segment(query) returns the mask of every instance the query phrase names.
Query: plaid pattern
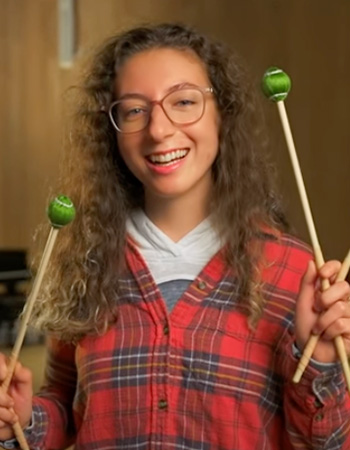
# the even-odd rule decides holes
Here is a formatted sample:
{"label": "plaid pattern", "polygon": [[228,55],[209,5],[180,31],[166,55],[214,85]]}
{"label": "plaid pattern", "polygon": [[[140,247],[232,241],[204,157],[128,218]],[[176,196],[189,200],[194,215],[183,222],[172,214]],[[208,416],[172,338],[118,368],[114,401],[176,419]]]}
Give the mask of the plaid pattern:
{"label": "plaid pattern", "polygon": [[266,308],[256,330],[249,330],[246,318],[237,306],[237,291],[234,276],[224,265],[220,253],[214,256],[177,303],[169,317],[159,291],[137,249],[130,242],[127,251],[127,260],[130,272],[122,281],[118,320],[104,336],[83,338],[76,347],[51,340],[47,372],[47,386],[34,401],[34,428],[28,439],[32,449],[59,449],[75,440],[75,449],[94,450],[231,450],[350,449],[350,404],[339,365],[323,372],[309,365],[299,385],[295,385],[290,381],[298,362],[292,353],[292,329],[293,311],[301,277],[311,256],[304,244],[289,236],[283,236],[278,240],[268,239],[265,246],[266,266],[263,272]]}

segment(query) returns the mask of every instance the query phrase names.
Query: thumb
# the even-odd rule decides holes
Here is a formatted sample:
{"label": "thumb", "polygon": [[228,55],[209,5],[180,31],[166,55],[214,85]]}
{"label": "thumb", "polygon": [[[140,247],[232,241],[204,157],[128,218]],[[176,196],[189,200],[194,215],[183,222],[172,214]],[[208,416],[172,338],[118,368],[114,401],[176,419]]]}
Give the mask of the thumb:
{"label": "thumb", "polygon": [[317,314],[314,309],[315,293],[315,287],[317,279],[317,270],[314,261],[309,261],[307,269],[301,281],[296,307],[295,328],[296,337],[299,348],[302,348],[308,339],[313,326],[317,319]]}
{"label": "thumb", "polygon": [[299,294],[297,302],[297,309],[298,313],[307,312],[313,309],[315,289],[315,285],[317,280],[317,270],[314,261],[310,260],[308,264],[307,269],[301,281],[300,285]]}
{"label": "thumb", "polygon": [[32,374],[30,370],[22,365],[19,361],[18,363],[17,361],[14,373],[14,377],[17,385],[17,387],[19,390],[24,387],[22,386],[27,386],[32,384]]}
{"label": "thumb", "polygon": [[20,398],[30,398],[32,394],[32,375],[31,371],[23,366],[20,362],[16,362],[15,368],[11,382],[9,392],[11,396],[15,399]]}

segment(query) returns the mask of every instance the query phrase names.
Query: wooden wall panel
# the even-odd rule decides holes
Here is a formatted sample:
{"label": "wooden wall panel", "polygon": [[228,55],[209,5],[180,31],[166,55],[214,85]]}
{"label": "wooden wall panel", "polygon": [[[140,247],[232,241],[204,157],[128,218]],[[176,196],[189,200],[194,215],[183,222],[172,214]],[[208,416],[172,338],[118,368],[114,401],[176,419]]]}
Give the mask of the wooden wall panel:
{"label": "wooden wall panel", "polygon": [[5,132],[1,139],[1,167],[0,171],[2,191],[1,204],[1,247],[28,247],[34,230],[39,221],[43,220],[48,187],[54,175],[52,168],[57,159],[58,140],[60,125],[59,102],[61,88],[58,84],[59,76],[56,59],[56,4],[45,0],[31,2],[20,0],[3,2],[6,6],[5,15],[1,10],[1,15],[6,25],[6,44],[1,49],[5,62],[1,77],[5,78],[4,102],[1,106],[5,111]]}
{"label": "wooden wall panel", "polygon": [[[286,103],[321,243],[328,257],[342,257],[350,244],[349,234],[350,210],[346,205],[350,189],[350,128],[348,124],[350,97],[350,2],[346,0],[296,0],[98,0],[76,0],[77,18],[78,56],[84,59],[94,45],[115,31],[140,23],[176,20],[186,22],[230,43],[242,55],[257,85],[265,69],[272,64],[282,66],[292,76],[293,88]],[[62,138],[62,99],[65,89],[76,79],[75,68],[68,70],[59,69],[57,59],[57,2],[53,0],[0,0],[0,50],[4,63],[0,72],[1,101],[0,175],[0,246],[30,246],[35,226],[44,220],[44,211],[51,187],[56,178]],[[261,98],[270,135],[271,154],[280,174],[280,184],[292,222],[303,237],[307,239],[305,223],[276,108]]]}

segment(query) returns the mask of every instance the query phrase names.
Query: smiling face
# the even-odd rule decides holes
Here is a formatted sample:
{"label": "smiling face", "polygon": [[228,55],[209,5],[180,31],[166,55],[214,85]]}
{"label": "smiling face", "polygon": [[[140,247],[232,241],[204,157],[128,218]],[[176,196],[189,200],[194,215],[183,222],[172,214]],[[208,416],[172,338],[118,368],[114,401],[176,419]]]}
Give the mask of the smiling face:
{"label": "smiling face", "polygon": [[[117,132],[120,153],[131,172],[140,180],[144,187],[146,203],[160,199],[171,199],[191,196],[194,202],[207,202],[212,184],[211,168],[218,152],[219,116],[213,94],[204,92],[205,109],[202,117],[194,123],[183,125],[174,124],[167,116],[161,105],[154,103],[151,112],[149,123],[143,130],[128,134]],[[190,52],[166,48],[146,50],[133,56],[126,61],[119,72],[116,84],[116,97],[120,99],[136,94],[144,97],[152,102],[162,100],[167,94],[180,88],[194,86],[202,88],[210,87],[210,83],[205,69],[197,56]]]}

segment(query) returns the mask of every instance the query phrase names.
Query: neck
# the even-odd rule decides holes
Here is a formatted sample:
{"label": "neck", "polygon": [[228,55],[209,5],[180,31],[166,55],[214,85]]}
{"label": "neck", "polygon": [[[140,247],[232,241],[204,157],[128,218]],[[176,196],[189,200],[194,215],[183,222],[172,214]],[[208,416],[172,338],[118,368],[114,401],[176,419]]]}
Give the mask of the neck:
{"label": "neck", "polygon": [[145,200],[145,211],[150,220],[172,240],[177,242],[203,221],[209,214],[209,192],[204,192],[200,199],[197,197],[195,202],[192,195],[183,195],[178,197],[170,198],[154,196],[146,193]]}

